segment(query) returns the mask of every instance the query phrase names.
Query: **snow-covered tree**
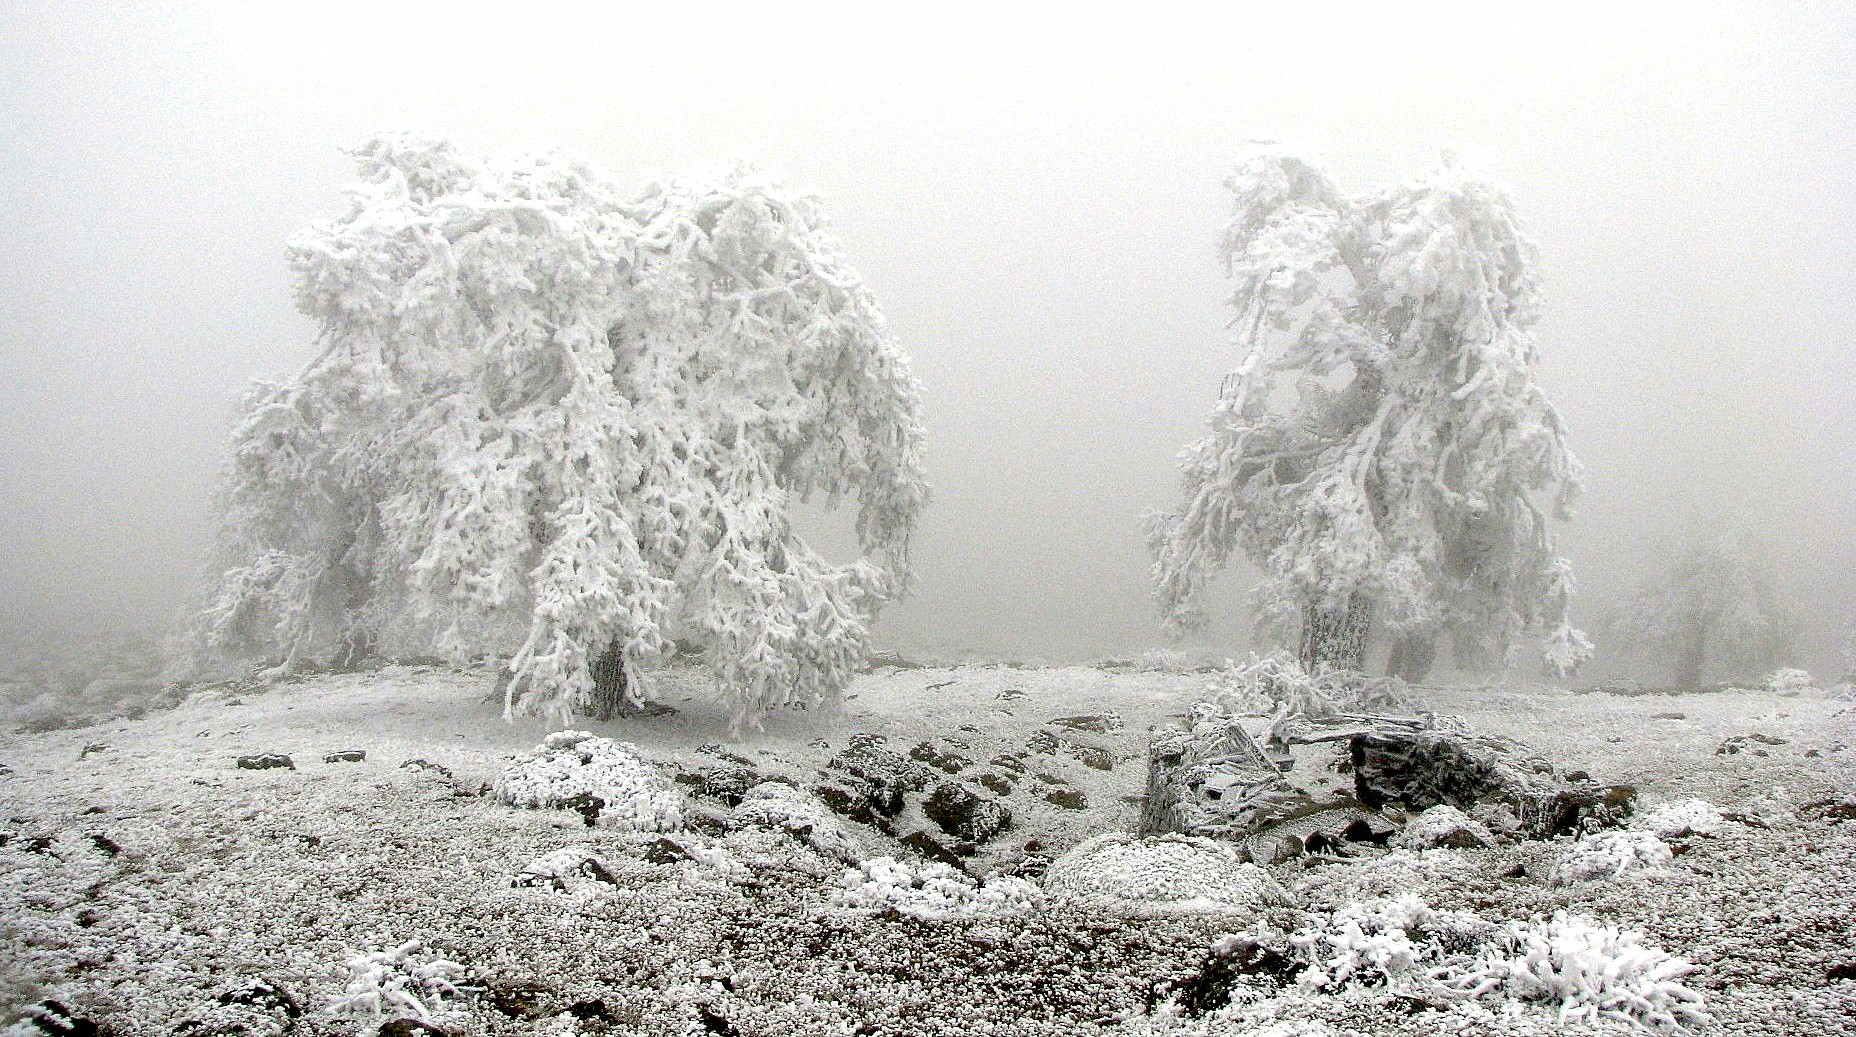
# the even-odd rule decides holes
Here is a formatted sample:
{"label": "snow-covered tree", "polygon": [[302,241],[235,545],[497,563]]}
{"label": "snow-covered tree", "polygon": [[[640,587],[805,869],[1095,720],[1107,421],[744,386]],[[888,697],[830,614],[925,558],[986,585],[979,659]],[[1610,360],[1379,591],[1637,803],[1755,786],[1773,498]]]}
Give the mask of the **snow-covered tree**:
{"label": "snow-covered tree", "polygon": [[1666,662],[1676,687],[1695,688],[1710,674],[1731,679],[1757,678],[1784,661],[1796,637],[1800,616],[1778,590],[1777,574],[1765,551],[1745,536],[1729,535],[1687,543],[1659,572],[1639,587],[1607,622],[1607,633],[1637,658]]}
{"label": "snow-covered tree", "polygon": [[1300,660],[1312,672],[1326,665],[1361,670],[1370,636],[1391,640],[1389,670],[1415,680],[1429,672],[1439,639],[1448,637],[1463,663],[1482,666],[1504,656],[1524,632],[1545,633],[1544,656],[1551,670],[1567,674],[1591,654],[1590,642],[1569,623],[1572,569],[1553,549],[1548,512],[1564,520],[1579,490],[1578,464],[1567,449],[1561,420],[1537,383],[1535,253],[1504,190],[1450,162],[1421,179],[1356,195],[1344,194],[1318,166],[1272,144],[1255,147],[1227,183],[1237,199],[1221,248],[1235,287],[1231,300],[1240,362],[1223,384],[1205,436],[1182,452],[1183,492],[1178,510],[1148,519],[1158,604],[1167,626],[1176,633],[1203,626],[1205,588],[1239,546],[1264,575],[1255,595],[1266,625],[1285,635],[1299,623]]}
{"label": "snow-covered tree", "polygon": [[[251,388],[221,490],[225,519],[215,580],[193,636],[211,654],[295,663],[365,652],[478,658],[510,652],[506,711],[608,713],[617,688],[634,704],[648,694],[649,669],[685,637],[701,644],[739,725],[777,708],[834,701],[865,654],[876,608],[906,588],[909,538],[925,502],[919,388],[872,295],[846,262],[816,199],[743,169],[712,183],[672,182],[626,197],[593,168],[565,159],[476,160],[441,142],[383,136],[355,151],[361,177],[347,215],[309,228],[290,244],[300,309],[320,324],[320,355],[294,378]],[[862,558],[836,565],[796,536],[789,510],[798,501],[855,499]]]}

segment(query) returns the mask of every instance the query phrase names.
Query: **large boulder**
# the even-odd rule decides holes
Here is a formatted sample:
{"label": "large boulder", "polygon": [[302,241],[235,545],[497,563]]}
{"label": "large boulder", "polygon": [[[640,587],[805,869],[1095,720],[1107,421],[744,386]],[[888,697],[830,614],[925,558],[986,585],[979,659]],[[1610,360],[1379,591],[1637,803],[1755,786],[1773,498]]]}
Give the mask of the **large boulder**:
{"label": "large boulder", "polygon": [[1347,741],[1356,795],[1363,806],[1376,810],[1392,803],[1417,812],[1445,803],[1465,812],[1483,803],[1506,807],[1518,818],[1520,834],[1534,838],[1545,838],[1571,831],[1587,820],[1613,822],[1627,810],[1634,791],[1624,786],[1603,787],[1588,777],[1562,774],[1546,761],[1510,740],[1433,728],[1388,727],[1354,734]]}
{"label": "large boulder", "polygon": [[1172,834],[1237,839],[1252,833],[1272,819],[1305,805],[1306,797],[1285,779],[1281,768],[1268,757],[1238,717],[1200,711],[1189,729],[1159,735],[1149,747],[1147,792],[1139,830],[1141,835]]}

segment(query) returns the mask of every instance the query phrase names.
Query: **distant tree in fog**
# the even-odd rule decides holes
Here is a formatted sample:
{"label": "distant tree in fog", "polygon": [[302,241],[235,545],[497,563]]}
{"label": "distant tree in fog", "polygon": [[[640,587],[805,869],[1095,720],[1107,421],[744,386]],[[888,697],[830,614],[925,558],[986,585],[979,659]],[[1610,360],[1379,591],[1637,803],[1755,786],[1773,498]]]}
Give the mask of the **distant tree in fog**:
{"label": "distant tree in fog", "polygon": [[1237,199],[1221,248],[1235,287],[1231,301],[1241,362],[1222,384],[1205,437],[1185,448],[1180,507],[1148,519],[1158,606],[1168,627],[1178,633],[1203,626],[1206,586],[1239,547],[1264,573],[1255,593],[1266,623],[1285,635],[1299,627],[1299,655],[1305,667],[1362,669],[1370,637],[1391,642],[1389,670],[1421,680],[1445,637],[1465,665],[1491,664],[1529,630],[1543,634],[1547,667],[1566,674],[1590,656],[1591,644],[1570,622],[1571,566],[1554,552],[1547,514],[1568,519],[1580,482],[1560,418],[1537,383],[1535,254],[1503,190],[1451,163],[1416,181],[1348,196],[1311,162],[1267,144],[1254,150],[1227,182]]}
{"label": "distant tree in fog", "polygon": [[[711,184],[670,183],[627,198],[589,167],[561,159],[479,162],[442,143],[382,137],[356,151],[361,177],[347,215],[304,231],[291,245],[300,309],[319,323],[322,353],[296,378],[250,389],[224,481],[220,566],[192,636],[207,654],[300,663],[374,652],[478,658],[510,651],[506,711],[605,714],[648,693],[648,667],[674,651],[673,637],[698,641],[740,724],[777,708],[834,700],[864,657],[876,608],[905,589],[910,535],[925,503],[919,388],[872,295],[845,261],[816,200],[744,170]],[[843,565],[824,559],[794,533],[788,510],[796,501],[855,497],[862,557]]]}
{"label": "distant tree in fog", "polygon": [[1694,688],[1710,675],[1728,679],[1755,679],[1785,661],[1799,627],[1799,616],[1779,592],[1776,573],[1765,553],[1745,537],[1731,536],[1690,542],[1658,573],[1639,587],[1607,621],[1606,633],[1632,657],[1667,663],[1672,681],[1679,688]]}

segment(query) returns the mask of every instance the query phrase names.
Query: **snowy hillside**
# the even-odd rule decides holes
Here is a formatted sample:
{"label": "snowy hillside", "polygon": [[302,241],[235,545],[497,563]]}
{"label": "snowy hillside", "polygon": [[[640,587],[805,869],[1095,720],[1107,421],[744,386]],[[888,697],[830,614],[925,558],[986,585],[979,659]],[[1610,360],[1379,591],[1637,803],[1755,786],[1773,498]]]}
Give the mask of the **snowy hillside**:
{"label": "snowy hillside", "polygon": [[[1607,842],[1527,841],[1291,859],[1259,872],[1190,843],[1092,842],[1122,854],[1106,872],[1067,852],[1090,839],[1137,827],[1152,732],[1174,726],[1209,677],[1125,668],[879,668],[856,679],[841,714],[776,714],[758,737],[730,743],[726,708],[675,671],[664,685],[673,714],[581,727],[635,747],[655,766],[617,780],[679,804],[675,814],[517,808],[506,771],[552,731],[537,720],[502,722],[492,674],[404,666],[263,688],[204,690],[176,709],[83,729],[0,736],[0,1016],[37,1015],[6,1034],[57,1032],[48,1000],[120,1034],[371,1033],[397,1014],[453,1034],[532,1034],[1533,1033],[1634,1028],[1605,1014],[1737,1034],[1833,1033],[1856,1017],[1856,712],[1816,691],[1631,697],[1477,688],[1428,689],[1427,705],[1640,793],[1633,830]],[[811,793],[877,756],[908,761],[893,817],[827,810]],[[1179,912],[1165,898],[1209,873],[1249,891]],[[1581,962],[1611,963],[1610,977],[1575,974]],[[1067,895],[1095,881],[1108,901]],[[1105,910],[1142,899],[1156,910]],[[530,778],[554,765],[535,752]]]}

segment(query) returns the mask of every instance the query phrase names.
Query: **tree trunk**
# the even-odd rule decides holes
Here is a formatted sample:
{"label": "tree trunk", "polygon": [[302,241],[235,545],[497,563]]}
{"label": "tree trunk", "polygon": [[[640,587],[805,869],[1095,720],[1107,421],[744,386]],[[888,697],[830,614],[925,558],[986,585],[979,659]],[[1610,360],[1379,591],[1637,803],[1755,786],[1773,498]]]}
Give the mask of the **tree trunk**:
{"label": "tree trunk", "polygon": [[1678,651],[1674,666],[1674,682],[1677,690],[1692,691],[1700,687],[1705,661],[1705,639],[1698,636],[1687,640]]}
{"label": "tree trunk", "polygon": [[1705,614],[1686,617],[1682,626],[1681,639],[1676,650],[1673,675],[1676,688],[1687,692],[1699,688],[1706,668],[1707,648],[1714,621],[1713,616]]}
{"label": "tree trunk", "polygon": [[1303,667],[1311,675],[1324,668],[1362,671],[1373,609],[1371,600],[1357,593],[1349,596],[1346,606],[1338,609],[1328,608],[1318,603],[1304,606],[1302,634],[1298,656]]}
{"label": "tree trunk", "polygon": [[621,649],[617,642],[612,642],[590,668],[594,684],[593,696],[587,707],[590,717],[597,722],[607,722],[631,710],[627,695],[627,682]]}
{"label": "tree trunk", "polygon": [[1431,636],[1413,634],[1399,638],[1392,646],[1387,663],[1387,674],[1411,683],[1421,682],[1427,677],[1433,666],[1437,655],[1437,640]]}

